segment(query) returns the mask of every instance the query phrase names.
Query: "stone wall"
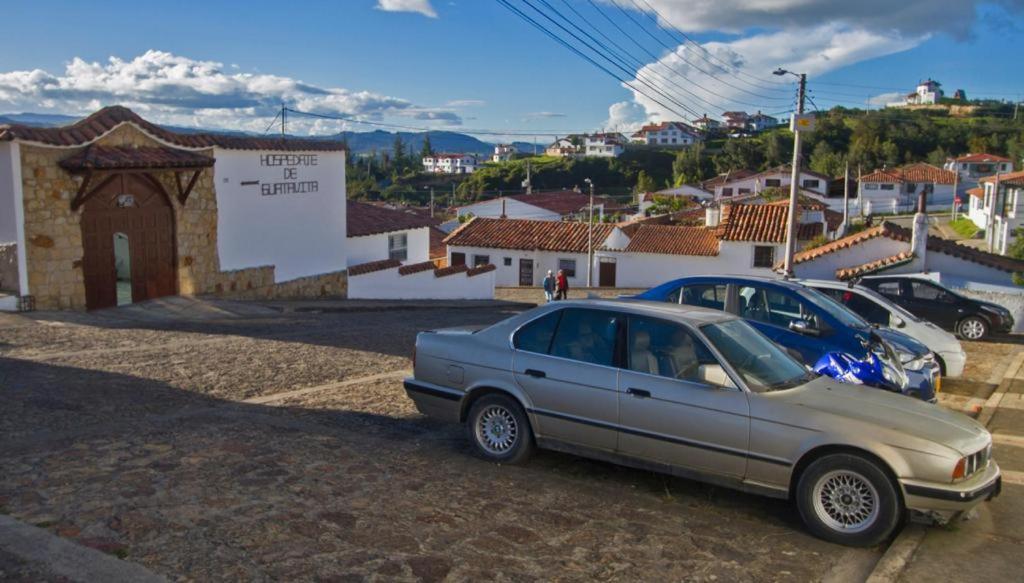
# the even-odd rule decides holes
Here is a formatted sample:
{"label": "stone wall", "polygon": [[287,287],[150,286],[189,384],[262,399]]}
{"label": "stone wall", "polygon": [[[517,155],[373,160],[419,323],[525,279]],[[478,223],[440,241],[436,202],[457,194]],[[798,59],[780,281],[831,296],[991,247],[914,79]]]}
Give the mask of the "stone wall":
{"label": "stone wall", "polygon": [[17,291],[19,286],[19,278],[17,254],[17,245],[13,243],[0,244],[0,291]]}
{"label": "stone wall", "polygon": [[[59,162],[85,148],[49,148],[21,144],[26,241],[29,287],[39,310],[68,309],[86,309],[85,288],[82,267],[83,248],[80,221],[82,210],[72,211],[70,205],[82,182],[58,166]],[[259,267],[221,273],[217,251],[217,208],[213,167],[203,171],[185,205],[179,204],[173,172],[166,171],[154,172],[170,196],[176,224],[178,292],[182,295],[216,294],[227,297],[264,298],[344,296],[347,289],[346,272],[318,275],[275,284],[273,266]],[[162,146],[132,125],[123,125],[96,142],[102,145]],[[212,150],[201,153],[212,155]]]}

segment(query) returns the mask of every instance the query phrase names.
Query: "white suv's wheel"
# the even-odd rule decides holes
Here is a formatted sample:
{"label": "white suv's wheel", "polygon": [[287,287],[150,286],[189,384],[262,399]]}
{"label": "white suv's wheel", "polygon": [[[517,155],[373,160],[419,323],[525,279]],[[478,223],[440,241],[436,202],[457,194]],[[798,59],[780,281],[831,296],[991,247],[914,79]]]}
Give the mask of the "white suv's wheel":
{"label": "white suv's wheel", "polygon": [[467,429],[471,440],[476,447],[479,454],[486,459],[503,463],[519,463],[526,460],[532,453],[534,446],[532,433],[528,418],[520,405],[512,398],[503,394],[492,394],[479,398],[471,407],[467,421]]}
{"label": "white suv's wheel", "polygon": [[870,546],[878,544],[890,536],[902,519],[904,512],[896,487],[883,470],[872,460],[855,454],[834,454],[825,456],[815,461],[803,472],[797,485],[796,499],[801,516],[809,529],[816,535],[829,541],[852,546]]}

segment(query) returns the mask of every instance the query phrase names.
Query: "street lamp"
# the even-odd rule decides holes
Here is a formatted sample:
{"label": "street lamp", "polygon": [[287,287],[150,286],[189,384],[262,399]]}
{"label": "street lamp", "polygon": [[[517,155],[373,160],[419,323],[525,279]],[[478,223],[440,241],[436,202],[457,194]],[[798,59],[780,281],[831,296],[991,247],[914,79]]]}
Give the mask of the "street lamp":
{"label": "street lamp", "polygon": [[[789,277],[794,276],[792,265],[795,247],[798,195],[798,182],[800,174],[801,146],[801,132],[794,120],[791,128],[794,133],[794,145],[790,191],[790,203],[787,217],[786,246],[784,260],[784,276]],[[806,90],[806,74],[798,74],[787,70],[780,67],[773,72],[774,75],[781,76],[788,74],[795,76],[799,79],[799,85],[796,116],[803,116]]]}
{"label": "street lamp", "polygon": [[594,184],[590,178],[586,178],[585,183],[589,185],[589,208],[588,231],[588,255],[587,278],[587,288],[592,287],[593,248],[593,213],[594,191]]}

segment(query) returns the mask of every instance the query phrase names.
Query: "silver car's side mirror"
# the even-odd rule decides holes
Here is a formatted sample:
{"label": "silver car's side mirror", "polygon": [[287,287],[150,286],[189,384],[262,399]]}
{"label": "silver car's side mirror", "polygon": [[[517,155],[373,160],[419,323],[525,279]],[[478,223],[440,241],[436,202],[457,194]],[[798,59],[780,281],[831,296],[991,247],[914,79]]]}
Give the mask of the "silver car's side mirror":
{"label": "silver car's side mirror", "polygon": [[906,322],[901,318],[898,316],[893,316],[893,321],[894,327],[898,328],[902,328],[906,326]]}
{"label": "silver car's side mirror", "polygon": [[817,329],[813,327],[805,320],[794,320],[789,322],[789,329],[800,334],[813,336],[817,336],[821,333]]}

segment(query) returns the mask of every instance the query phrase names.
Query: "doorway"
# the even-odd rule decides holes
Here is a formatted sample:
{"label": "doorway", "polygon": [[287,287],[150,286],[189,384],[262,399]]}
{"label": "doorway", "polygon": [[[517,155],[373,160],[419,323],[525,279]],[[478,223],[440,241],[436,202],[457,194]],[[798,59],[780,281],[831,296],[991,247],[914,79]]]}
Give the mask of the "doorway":
{"label": "doorway", "polygon": [[605,257],[601,257],[599,260],[599,287],[616,287],[616,265],[615,258]]}
{"label": "doorway", "polygon": [[533,286],[534,276],[534,264],[532,259],[519,259],[519,286]]}

